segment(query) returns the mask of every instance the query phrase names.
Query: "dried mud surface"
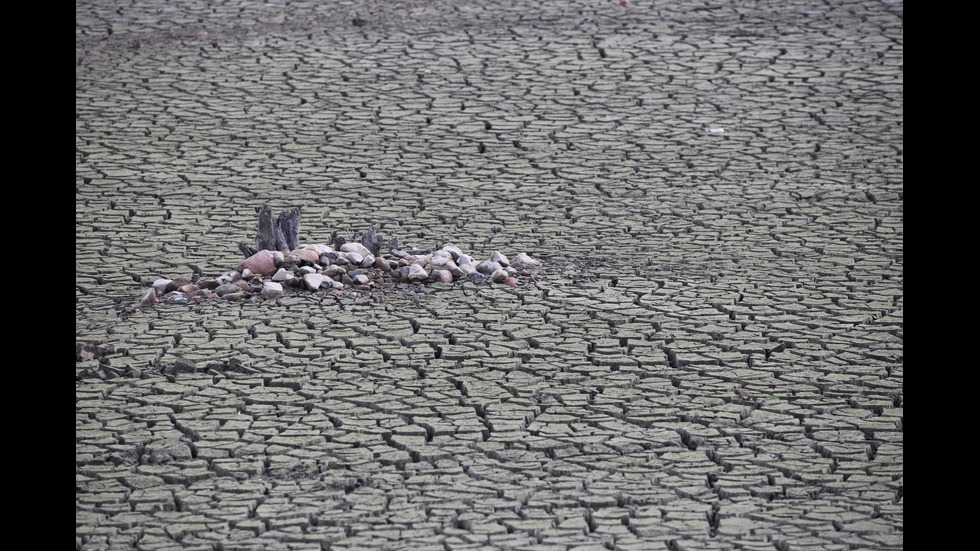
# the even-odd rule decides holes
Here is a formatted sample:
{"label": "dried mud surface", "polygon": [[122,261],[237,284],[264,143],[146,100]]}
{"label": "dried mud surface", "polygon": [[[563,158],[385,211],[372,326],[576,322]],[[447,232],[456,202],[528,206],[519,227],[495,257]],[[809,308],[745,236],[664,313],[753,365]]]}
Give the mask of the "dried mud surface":
{"label": "dried mud surface", "polygon": [[[903,23],[902,2],[568,2],[437,1],[429,2],[76,2],[76,548],[165,550],[364,549],[582,549],[763,550],[899,549],[903,547]],[[288,293],[282,304],[214,302],[133,309],[156,278],[217,276],[242,261],[235,243],[252,238],[259,206],[303,209],[302,241],[315,243],[370,226],[414,246],[456,245],[475,256],[525,252],[546,262],[544,271],[521,285],[429,285],[390,294]]]}

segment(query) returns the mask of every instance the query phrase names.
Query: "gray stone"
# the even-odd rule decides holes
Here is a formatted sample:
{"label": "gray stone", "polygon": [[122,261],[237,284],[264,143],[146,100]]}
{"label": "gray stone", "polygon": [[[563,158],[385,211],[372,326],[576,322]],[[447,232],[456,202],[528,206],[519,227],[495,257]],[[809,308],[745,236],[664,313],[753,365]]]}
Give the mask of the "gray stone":
{"label": "gray stone", "polygon": [[363,255],[355,251],[349,251],[346,255],[348,262],[355,265],[360,265],[369,254],[367,255]]}
{"label": "gray stone", "polygon": [[218,286],[214,291],[220,298],[227,294],[231,293],[240,292],[242,289],[237,285],[233,283],[229,283]]}
{"label": "gray stone", "polygon": [[281,267],[272,277],[272,281],[277,282],[284,281],[292,277],[292,273]]}
{"label": "gray stone", "polygon": [[498,263],[494,261],[485,261],[476,266],[477,271],[485,275],[491,275],[494,271],[502,269],[502,266]]}
{"label": "gray stone", "polygon": [[451,283],[453,280],[453,274],[446,270],[437,269],[433,269],[430,275],[434,281],[445,283]]}

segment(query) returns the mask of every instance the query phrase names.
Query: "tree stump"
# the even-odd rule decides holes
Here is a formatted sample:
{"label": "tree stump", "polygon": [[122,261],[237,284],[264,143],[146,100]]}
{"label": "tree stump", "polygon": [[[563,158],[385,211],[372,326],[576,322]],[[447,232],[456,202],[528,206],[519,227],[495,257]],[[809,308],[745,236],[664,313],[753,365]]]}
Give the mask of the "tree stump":
{"label": "tree stump", "polygon": [[238,247],[247,258],[262,250],[287,251],[299,248],[299,232],[301,217],[299,207],[281,213],[276,219],[270,205],[264,205],[259,211],[258,228],[254,248],[243,242],[238,242]]}

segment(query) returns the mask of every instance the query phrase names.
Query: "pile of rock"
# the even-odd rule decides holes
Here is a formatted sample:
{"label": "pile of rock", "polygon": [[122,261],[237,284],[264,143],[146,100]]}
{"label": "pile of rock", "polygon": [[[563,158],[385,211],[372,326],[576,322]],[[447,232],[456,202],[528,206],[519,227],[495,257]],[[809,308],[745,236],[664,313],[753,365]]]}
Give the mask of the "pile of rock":
{"label": "pile of rock", "polygon": [[327,244],[303,245],[290,251],[261,250],[251,255],[234,270],[213,279],[160,279],[155,281],[141,302],[141,306],[152,305],[162,298],[168,302],[184,302],[217,298],[228,300],[257,300],[282,298],[286,288],[314,291],[349,287],[368,291],[376,286],[402,282],[415,283],[450,283],[464,278],[475,281],[489,281],[518,286],[518,276],[529,276],[541,268],[541,262],[521,252],[512,260],[499,252],[494,252],[488,261],[478,261],[452,245],[438,250],[428,249],[399,250],[392,248],[387,256],[374,254],[362,243],[343,243],[337,250]]}

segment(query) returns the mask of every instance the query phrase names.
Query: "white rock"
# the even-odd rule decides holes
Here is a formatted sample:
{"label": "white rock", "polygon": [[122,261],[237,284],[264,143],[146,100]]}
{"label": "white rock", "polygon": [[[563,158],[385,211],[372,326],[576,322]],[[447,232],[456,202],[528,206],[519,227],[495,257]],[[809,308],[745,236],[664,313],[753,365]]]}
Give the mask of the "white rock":
{"label": "white rock", "polygon": [[507,267],[510,263],[506,256],[499,252],[500,251],[495,251],[491,256],[490,260],[498,263],[503,267]]}
{"label": "white rock", "polygon": [[502,282],[506,280],[508,276],[505,270],[498,268],[489,275],[490,279],[495,282]]}
{"label": "white rock", "polygon": [[423,280],[428,278],[429,276],[421,265],[417,264],[413,264],[409,266],[409,272],[407,276],[408,280]]}
{"label": "white rock", "polygon": [[446,271],[450,272],[454,276],[460,276],[464,275],[462,270],[455,264],[451,258],[433,255],[433,256],[430,260],[430,265],[433,270]]}
{"label": "white rock", "polygon": [[146,293],[142,299],[140,303],[140,307],[150,306],[154,304],[158,301],[157,297],[157,293],[155,288],[151,287]]}
{"label": "white rock", "polygon": [[153,282],[151,287],[154,289],[157,295],[163,295],[166,291],[167,286],[171,283],[172,279],[158,279]]}
{"label": "white rock", "polygon": [[324,277],[323,275],[315,273],[309,273],[303,276],[303,281],[307,288],[311,291],[315,291],[320,288],[321,284],[323,283]]}
{"label": "white rock", "polygon": [[270,281],[263,282],[263,287],[261,293],[262,298],[267,299],[273,299],[282,297],[284,293],[282,285],[278,283]]}
{"label": "white rock", "polygon": [[458,260],[463,254],[461,250],[457,247],[449,245],[450,246],[445,246],[440,250],[450,253],[454,261]]}
{"label": "white rock", "polygon": [[362,258],[372,253],[365,246],[359,243],[346,243],[341,246],[340,250],[343,252],[355,252],[359,254]]}
{"label": "white rock", "polygon": [[356,251],[347,252],[347,258],[350,263],[356,265],[360,265],[364,259],[368,255],[363,255]]}
{"label": "white rock", "polygon": [[271,277],[272,281],[277,282],[286,281],[284,280],[290,279],[291,273],[283,268],[280,268],[276,273],[276,274]]}
{"label": "white rock", "polygon": [[534,270],[540,268],[542,264],[540,261],[533,258],[524,253],[520,253],[511,264],[511,266],[518,270]]}

